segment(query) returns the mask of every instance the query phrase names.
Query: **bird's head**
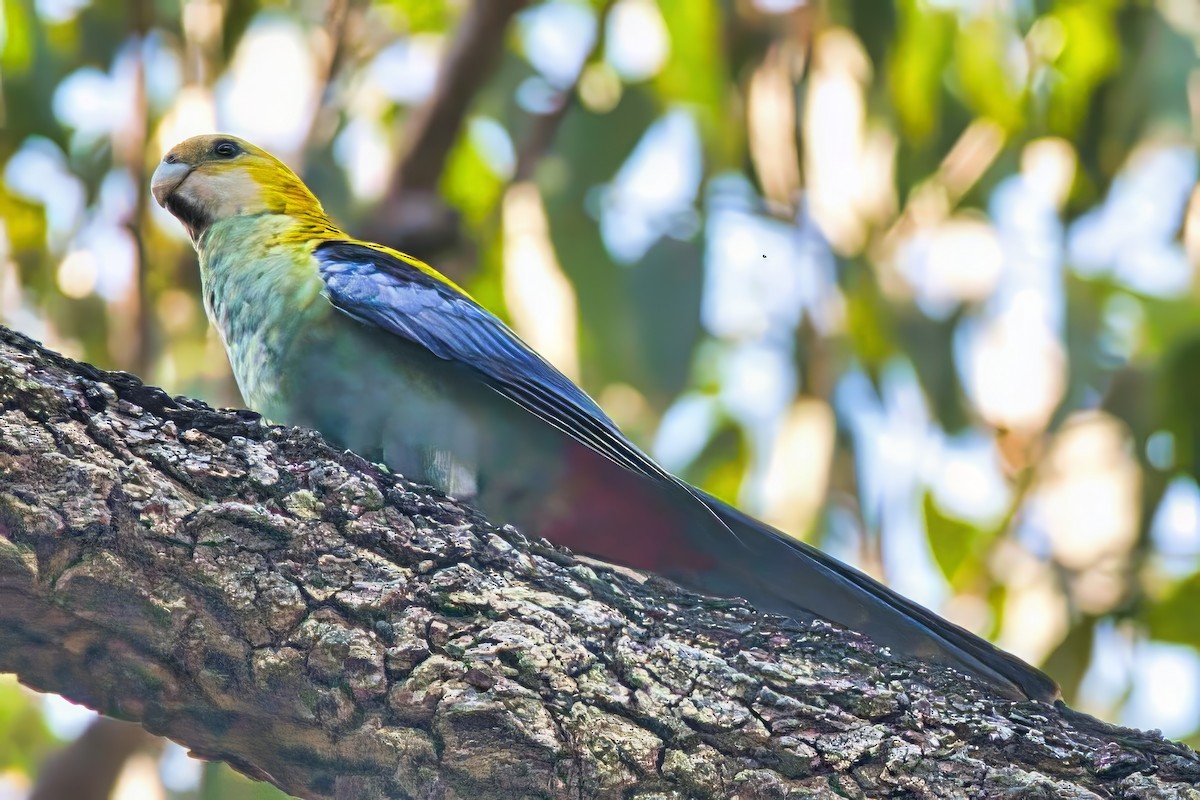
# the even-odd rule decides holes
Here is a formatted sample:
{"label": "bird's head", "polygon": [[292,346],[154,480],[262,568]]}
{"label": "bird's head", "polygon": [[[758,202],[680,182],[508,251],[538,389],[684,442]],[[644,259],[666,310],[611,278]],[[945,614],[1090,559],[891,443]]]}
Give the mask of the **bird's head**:
{"label": "bird's head", "polygon": [[192,137],[173,147],[164,157],[152,176],[151,189],[155,200],[182,222],[195,242],[215,222],[235,216],[270,213],[322,213],[320,204],[295,173],[269,153],[237,137],[221,134],[211,134]]}

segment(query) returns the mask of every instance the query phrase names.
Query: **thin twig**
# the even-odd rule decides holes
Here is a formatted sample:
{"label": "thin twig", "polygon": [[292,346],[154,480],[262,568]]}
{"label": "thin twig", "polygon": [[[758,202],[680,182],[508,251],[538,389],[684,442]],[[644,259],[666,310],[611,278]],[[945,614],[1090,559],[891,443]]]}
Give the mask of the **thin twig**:
{"label": "thin twig", "polygon": [[463,16],[442,65],[436,87],[429,100],[409,118],[405,139],[407,147],[391,179],[385,198],[365,232],[368,238],[386,243],[423,258],[450,248],[459,239],[459,220],[438,194],[438,185],[450,152],[461,131],[472,100],[491,76],[501,56],[508,27],[515,15],[528,4],[528,0],[475,0]]}
{"label": "thin twig", "polygon": [[[152,367],[158,359],[161,343],[154,313],[152,294],[148,277],[149,263],[143,233],[149,218],[148,191],[138,191],[135,209],[127,228],[135,243],[137,264],[136,268],[134,294],[130,299],[134,307],[135,319],[134,342],[131,362],[139,374],[152,374]],[[129,133],[131,141],[125,152],[127,164],[136,186],[143,187],[148,184],[147,166],[145,156],[150,129],[150,112],[146,86],[145,48],[140,46],[136,60],[134,88],[134,118]],[[134,5],[134,26],[139,45],[143,44],[153,24],[154,5],[148,0],[138,0]]]}
{"label": "thin twig", "polygon": [[328,46],[318,58],[315,67],[315,84],[321,88],[317,106],[312,115],[300,149],[293,158],[293,167],[302,174],[305,161],[318,142],[318,138],[335,127],[332,123],[336,112],[338,95],[333,88],[346,58],[349,31],[353,28],[351,21],[354,16],[362,14],[363,8],[362,0],[330,0],[325,13],[323,27],[328,37]]}
{"label": "thin twig", "polygon": [[411,118],[406,138],[408,148],[395,173],[389,193],[389,200],[396,200],[403,192],[417,190],[436,190],[448,155],[462,127],[471,101],[491,76],[501,54],[508,27],[513,17],[528,4],[528,0],[475,0],[464,15],[445,59],[434,94]]}
{"label": "thin twig", "polygon": [[605,0],[598,13],[597,34],[592,46],[570,86],[561,93],[554,108],[546,113],[538,115],[525,139],[520,146],[513,178],[514,183],[528,180],[539,162],[549,150],[559,126],[569,110],[577,102],[580,84],[587,70],[600,56],[605,45],[606,24],[610,13],[615,4],[615,0]]}

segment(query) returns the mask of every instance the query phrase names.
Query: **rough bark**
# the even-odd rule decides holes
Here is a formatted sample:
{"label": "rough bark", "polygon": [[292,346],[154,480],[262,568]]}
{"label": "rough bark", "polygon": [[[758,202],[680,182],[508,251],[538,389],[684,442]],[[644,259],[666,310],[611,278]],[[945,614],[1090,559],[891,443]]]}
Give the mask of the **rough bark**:
{"label": "rough bark", "polygon": [[1200,797],[1200,757],[1154,734],[1116,728],[1060,707],[1007,703],[949,671],[897,660],[851,632],[758,616],[741,602],[697,598],[656,580],[642,583],[489,524],[472,510],[327,446],[312,432],[266,426],[249,412],[223,412],[63,358],[0,327],[0,670],[17,672],[24,682],[144,726],[304,798],[546,798],[989,797]]}

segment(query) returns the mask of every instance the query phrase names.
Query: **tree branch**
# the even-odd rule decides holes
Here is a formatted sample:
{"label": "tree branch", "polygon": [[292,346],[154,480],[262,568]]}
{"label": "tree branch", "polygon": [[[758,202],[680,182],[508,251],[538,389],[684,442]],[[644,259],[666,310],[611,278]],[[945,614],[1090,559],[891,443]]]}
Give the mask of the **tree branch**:
{"label": "tree branch", "polygon": [[440,71],[434,95],[412,116],[406,138],[408,149],[394,177],[392,195],[404,190],[437,190],[446,159],[460,130],[474,96],[488,80],[500,57],[509,23],[519,10],[528,5],[529,0],[474,0],[468,7],[457,29]]}
{"label": "tree branch", "polygon": [[0,670],[16,671],[24,682],[143,726],[307,798],[765,797],[1071,795],[1186,797],[1200,779],[1200,757],[1154,734],[1116,728],[1060,707],[1006,703],[951,671],[897,660],[851,632],[758,616],[741,602],[697,598],[653,578],[644,584],[489,524],[468,508],[386,473],[351,454],[333,451],[313,432],[265,426],[253,413],[218,411],[45,351],[24,337],[0,328]]}
{"label": "tree branch", "polygon": [[441,198],[438,189],[447,158],[462,129],[467,113],[475,96],[491,77],[502,53],[510,21],[530,0],[473,0],[462,17],[440,69],[436,87],[432,95],[409,119],[404,138],[406,149],[393,175],[386,195],[366,233],[366,239],[385,243],[421,257],[449,246],[458,239],[458,219]]}

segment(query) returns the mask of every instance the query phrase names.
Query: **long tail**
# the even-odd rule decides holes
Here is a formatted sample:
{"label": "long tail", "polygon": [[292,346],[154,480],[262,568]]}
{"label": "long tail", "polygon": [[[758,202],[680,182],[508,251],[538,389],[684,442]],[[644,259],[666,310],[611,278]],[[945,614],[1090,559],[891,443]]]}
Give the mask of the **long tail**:
{"label": "long tail", "polygon": [[704,493],[694,492],[735,536],[731,538],[726,530],[707,538],[701,547],[713,555],[717,568],[680,577],[684,582],[705,593],[742,596],[758,609],[801,619],[822,618],[862,633],[901,654],[946,665],[975,676],[1015,699],[1034,699],[1051,703],[1060,697],[1060,689],[1052,679],[1029,664],[895,592],[861,572],[804,543],[795,540]]}
{"label": "long tail", "polygon": [[[479,496],[480,507],[494,519],[502,519],[573,550],[637,569],[657,572],[703,594],[743,597],[759,610],[802,620],[821,618],[864,634],[900,655],[949,666],[976,677],[1008,697],[1052,702],[1060,696],[1057,685],[1042,672],[813,547],[797,541],[662,471],[661,475],[635,473],[588,446],[575,444],[554,465],[561,473],[554,491],[527,495],[505,491],[505,483],[492,479],[490,493]],[[520,500],[531,496],[534,502],[527,507]]]}

